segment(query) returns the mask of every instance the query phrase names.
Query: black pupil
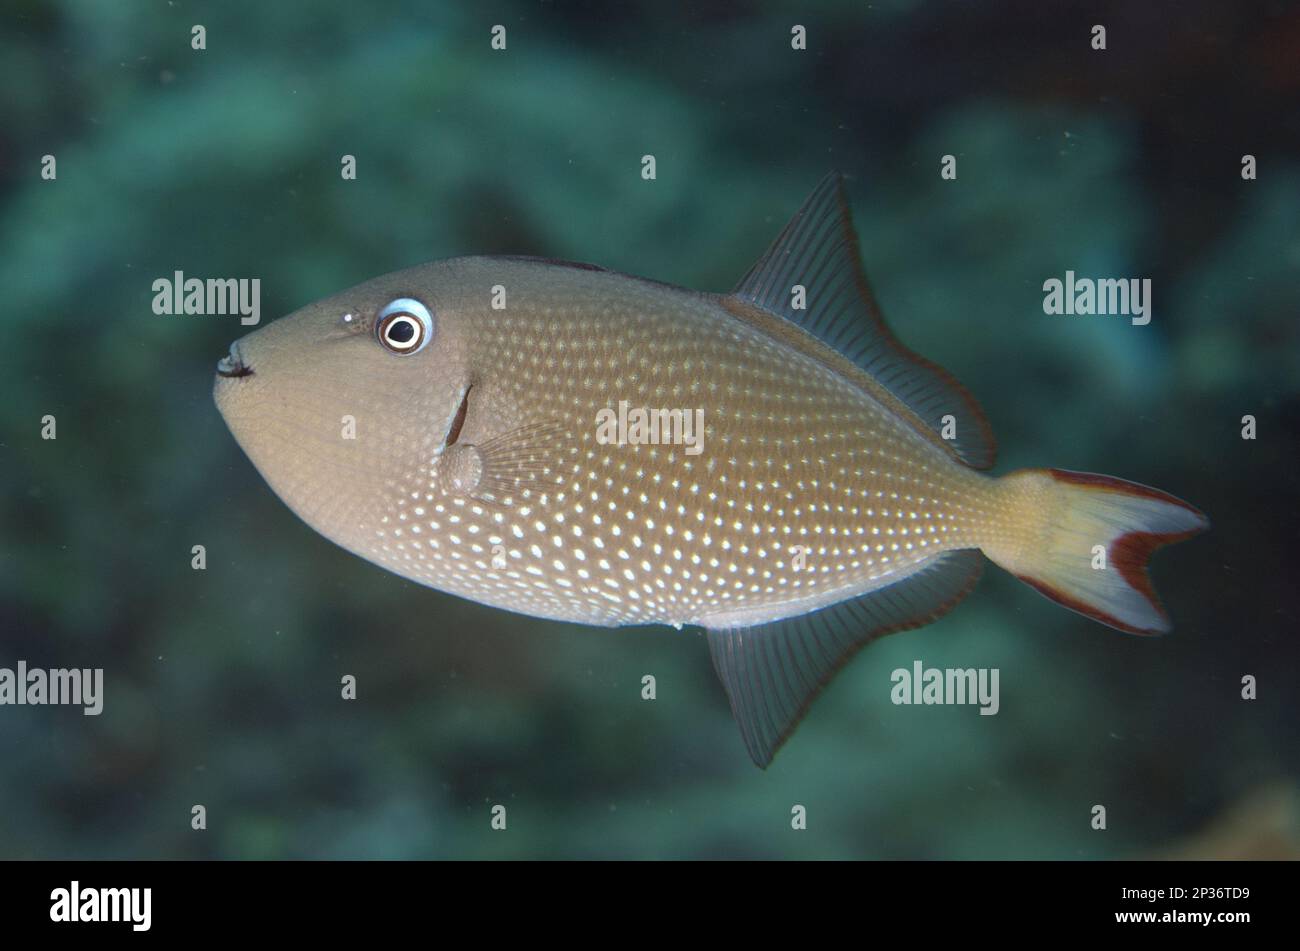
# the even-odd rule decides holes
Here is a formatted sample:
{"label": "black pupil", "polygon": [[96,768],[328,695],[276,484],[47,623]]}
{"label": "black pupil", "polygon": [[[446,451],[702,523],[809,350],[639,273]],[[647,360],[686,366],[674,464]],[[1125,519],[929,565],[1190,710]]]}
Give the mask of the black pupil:
{"label": "black pupil", "polygon": [[416,337],[416,328],[412,319],[407,317],[395,319],[388,327],[387,334],[389,341],[398,344],[407,344]]}

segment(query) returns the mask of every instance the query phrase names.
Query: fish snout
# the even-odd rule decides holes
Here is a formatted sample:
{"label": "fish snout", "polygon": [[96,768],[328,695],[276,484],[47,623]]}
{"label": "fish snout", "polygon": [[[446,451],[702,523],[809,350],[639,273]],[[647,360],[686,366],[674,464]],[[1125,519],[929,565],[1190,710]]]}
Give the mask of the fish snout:
{"label": "fish snout", "polygon": [[230,378],[244,377],[253,375],[253,370],[245,361],[239,349],[238,341],[231,344],[228,354],[219,360],[216,371],[219,376]]}

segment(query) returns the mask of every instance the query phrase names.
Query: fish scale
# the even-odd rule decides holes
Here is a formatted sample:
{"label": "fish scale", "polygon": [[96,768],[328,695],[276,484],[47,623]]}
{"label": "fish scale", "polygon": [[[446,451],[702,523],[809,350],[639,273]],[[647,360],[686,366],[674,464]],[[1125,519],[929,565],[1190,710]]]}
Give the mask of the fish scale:
{"label": "fish scale", "polygon": [[[974,399],[943,370],[906,349],[887,329],[863,273],[840,177],[824,179],[767,252],[729,295],[701,293],[584,264],[520,257],[457,257],[379,277],[304,308],[237,341],[219,365],[213,395],[235,438],[276,493],[317,532],[371,562],[430,587],[521,614],[602,626],[653,624],[702,627],[749,754],[760,767],[769,763],[830,677],[861,647],[885,633],[923,625],[947,612],[972,589],[986,556],[1056,602],[1119,630],[1149,635],[1170,628],[1145,569],[1154,549],[1205,529],[1205,516],[1172,495],[1111,477],[1044,468],[987,476],[995,457],[991,431]],[[656,442],[625,421],[663,411],[666,430]]]}

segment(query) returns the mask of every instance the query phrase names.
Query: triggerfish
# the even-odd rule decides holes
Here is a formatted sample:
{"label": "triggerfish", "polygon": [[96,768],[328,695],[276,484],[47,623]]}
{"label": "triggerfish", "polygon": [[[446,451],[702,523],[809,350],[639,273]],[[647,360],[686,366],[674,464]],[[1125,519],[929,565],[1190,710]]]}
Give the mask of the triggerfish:
{"label": "triggerfish", "polygon": [[975,400],[945,371],[908,350],[887,329],[865,278],[840,176],[824,179],[772,245],[729,295],[702,293],[585,264],[530,257],[459,257],[397,271],[313,303],[238,340],[218,365],[214,398],[236,440],[279,497],[315,531],[361,557],[423,585],[521,614],[601,626],[657,624],[703,629],[749,754],[764,767],[835,672],[857,649],[883,634],[924,625],[952,609],[974,586],[985,557],[1068,608],[1122,631],[1150,635],[1170,628],[1145,569],[1152,550],[1207,528],[1202,513],[1167,493],[1115,478],[1054,469],[1026,469],[991,478],[995,442]]}

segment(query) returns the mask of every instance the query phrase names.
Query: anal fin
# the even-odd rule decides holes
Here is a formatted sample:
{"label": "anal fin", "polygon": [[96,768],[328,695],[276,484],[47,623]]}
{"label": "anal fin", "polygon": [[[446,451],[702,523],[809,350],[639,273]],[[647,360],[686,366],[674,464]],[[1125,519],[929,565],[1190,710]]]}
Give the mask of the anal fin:
{"label": "anal fin", "polygon": [[714,665],[728,695],[734,715],[751,758],[761,769],[766,767],[784,741],[788,739],[820,691],[858,650],[884,634],[922,626],[945,614],[972,590],[982,569],[983,557],[977,549],[944,552],[914,567],[909,574],[888,586],[810,613],[762,625],[736,629],[708,629],[708,638]]}

